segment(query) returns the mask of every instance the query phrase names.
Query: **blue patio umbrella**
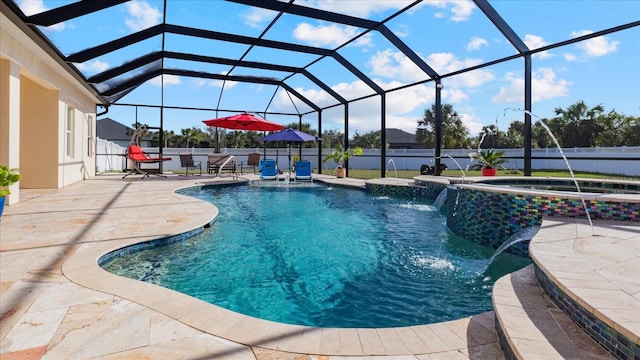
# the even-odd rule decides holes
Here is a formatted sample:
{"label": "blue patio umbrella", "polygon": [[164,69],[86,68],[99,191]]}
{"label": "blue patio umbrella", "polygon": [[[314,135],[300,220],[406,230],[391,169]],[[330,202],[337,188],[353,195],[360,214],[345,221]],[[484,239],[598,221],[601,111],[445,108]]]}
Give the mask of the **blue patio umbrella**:
{"label": "blue patio umbrella", "polygon": [[316,141],[321,139],[313,135],[308,134],[304,132],[289,128],[282,131],[273,133],[264,137],[260,140],[268,142],[275,141],[297,142]]}
{"label": "blue patio umbrella", "polygon": [[289,169],[291,168],[291,158],[290,143],[294,142],[299,143],[310,141],[318,141],[322,139],[304,132],[289,128],[282,131],[273,133],[264,137],[260,140],[267,142],[274,142],[283,141],[288,143],[289,145],[288,149]]}

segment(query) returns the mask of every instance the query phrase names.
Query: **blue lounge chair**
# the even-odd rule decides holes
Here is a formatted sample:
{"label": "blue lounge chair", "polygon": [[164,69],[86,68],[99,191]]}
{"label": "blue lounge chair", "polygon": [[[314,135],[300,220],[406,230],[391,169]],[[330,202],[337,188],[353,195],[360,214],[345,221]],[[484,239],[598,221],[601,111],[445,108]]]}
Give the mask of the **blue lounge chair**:
{"label": "blue lounge chair", "polygon": [[296,163],[295,168],[295,177],[296,181],[302,180],[305,181],[313,181],[311,170],[311,162],[308,160],[300,160]]}
{"label": "blue lounge chair", "polygon": [[263,180],[277,180],[278,176],[277,171],[275,160],[265,159],[260,162],[260,179]]}

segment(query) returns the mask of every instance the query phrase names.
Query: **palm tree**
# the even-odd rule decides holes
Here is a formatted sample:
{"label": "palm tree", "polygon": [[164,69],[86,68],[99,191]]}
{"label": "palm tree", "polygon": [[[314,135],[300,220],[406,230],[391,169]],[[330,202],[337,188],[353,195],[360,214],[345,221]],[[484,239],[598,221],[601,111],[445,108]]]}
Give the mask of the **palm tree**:
{"label": "palm tree", "polygon": [[207,138],[205,134],[199,129],[195,127],[193,127],[189,129],[183,129],[181,130],[182,136],[182,140],[185,141],[185,147],[189,148],[191,143],[194,145],[199,143]]}
{"label": "palm tree", "polygon": [[[451,104],[443,104],[441,109],[442,113],[442,147],[447,148],[465,148],[468,144],[467,139],[469,131],[462,121],[458,113],[453,108]],[[435,119],[436,108],[434,103],[431,108],[425,110],[423,118],[418,121],[418,125],[417,140],[425,143],[426,147],[435,147],[435,135],[436,117]]]}
{"label": "palm tree", "polygon": [[[174,144],[175,139],[177,138],[176,134],[172,131],[163,130],[163,147],[167,148]],[[159,141],[159,133],[155,132],[153,136],[152,140],[157,141]]]}
{"label": "palm tree", "polygon": [[601,104],[591,108],[588,107],[584,101],[579,101],[565,109],[557,108],[554,110],[557,116],[552,119],[548,122],[549,127],[559,141],[560,145],[564,147],[587,147],[594,146],[596,137],[604,128],[598,123],[598,119],[604,112],[604,108]]}

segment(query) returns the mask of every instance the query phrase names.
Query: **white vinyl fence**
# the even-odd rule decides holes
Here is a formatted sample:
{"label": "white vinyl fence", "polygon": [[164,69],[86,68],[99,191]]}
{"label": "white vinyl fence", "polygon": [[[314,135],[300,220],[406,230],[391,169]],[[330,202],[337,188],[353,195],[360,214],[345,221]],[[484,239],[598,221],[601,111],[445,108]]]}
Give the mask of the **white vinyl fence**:
{"label": "white vinyl fence", "polygon": [[127,149],[117,144],[97,137],[96,144],[96,172],[99,174],[107,172],[122,172],[126,167],[126,160],[125,153]]}
{"label": "white vinyl fence", "polygon": [[[640,147],[598,147],[596,148],[570,148],[562,150],[573,170],[630,176],[640,176]],[[388,176],[393,176],[393,170],[414,170],[418,172],[422,164],[434,165],[435,149],[387,149],[386,154],[386,162],[384,168]],[[125,148],[98,138],[97,147],[96,168],[98,173],[111,172],[120,172],[127,168]],[[532,169],[555,169],[566,170],[567,166],[558,149],[545,148],[543,149],[532,149]],[[207,154],[215,152],[213,148],[165,148],[163,155],[173,159],[163,163],[163,170],[168,171],[181,170],[179,153],[193,153],[195,161],[201,161],[204,169],[206,166]],[[468,154],[475,150],[465,149],[442,149],[441,161],[450,169],[466,169],[471,160]],[[365,149],[363,155],[352,157],[349,161],[349,168],[354,169],[381,169],[380,149]],[[504,149],[507,162],[503,165],[508,169],[524,170],[523,149]],[[266,148],[266,158],[275,159],[280,169],[289,168],[288,148]],[[239,149],[222,148],[220,152],[233,154],[238,164],[247,162],[248,153],[257,152],[261,154],[261,159],[265,159],[265,148]],[[302,149],[302,158],[311,161],[313,168],[318,168],[318,149],[306,149]],[[331,161],[319,165],[327,174],[332,172],[336,164]],[[153,155],[158,153],[158,148],[143,148],[144,151]],[[291,162],[294,154],[299,153],[297,148],[291,150]],[[323,156],[330,153],[333,149],[323,149]],[[244,172],[252,171],[252,168]]]}

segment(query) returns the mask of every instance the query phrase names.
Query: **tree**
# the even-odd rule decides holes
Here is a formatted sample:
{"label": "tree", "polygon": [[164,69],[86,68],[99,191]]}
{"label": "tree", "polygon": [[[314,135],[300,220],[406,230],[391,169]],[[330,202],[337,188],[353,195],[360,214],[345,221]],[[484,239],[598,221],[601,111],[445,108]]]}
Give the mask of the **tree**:
{"label": "tree", "polygon": [[322,139],[321,143],[323,148],[333,148],[338,144],[342,145],[344,137],[344,133],[334,129],[335,130],[325,130],[322,135]]}
{"label": "tree", "polygon": [[[365,134],[361,135],[356,131],[353,138],[350,143],[351,146],[370,149],[376,149],[380,148],[381,140],[381,130],[372,131]],[[388,144],[385,144],[384,148],[388,148]]]}
{"label": "tree", "polygon": [[541,148],[556,147],[550,135],[541,123],[541,120],[537,120],[532,126],[532,147],[537,148]]}
{"label": "tree", "polygon": [[[169,147],[173,147],[175,144],[175,140],[177,140],[177,137],[174,131],[170,131],[164,130],[163,133],[163,139],[164,145],[162,146],[166,148]],[[154,132],[152,140],[160,142],[159,141],[159,132]]]}
{"label": "tree", "polygon": [[603,114],[604,109],[601,104],[589,109],[583,100],[576,103],[571,105],[567,109],[557,108],[555,110],[556,117],[549,121],[548,125],[562,147],[588,147],[595,146],[595,141],[596,135],[602,131],[603,127],[598,122],[598,118]]}
{"label": "tree", "polygon": [[209,138],[200,128],[193,127],[189,129],[182,129],[181,132],[182,136],[182,140],[187,148],[191,145],[196,146],[194,145],[198,145],[203,141]]}
{"label": "tree", "polygon": [[624,119],[625,127],[624,134],[621,145],[630,146],[640,146],[640,117],[624,116],[625,120]]}
{"label": "tree", "polygon": [[[458,113],[453,108],[451,104],[443,104],[441,109],[442,113],[442,147],[451,149],[456,148],[466,148],[469,144],[467,139],[469,131],[462,121]],[[433,104],[431,109],[426,109],[423,118],[418,121],[418,130],[416,134],[416,140],[425,144],[427,148],[431,148],[435,147],[435,129],[436,121],[435,116],[436,108]]]}
{"label": "tree", "polygon": [[598,121],[603,128],[603,131],[596,135],[595,142],[596,146],[610,147],[617,146],[635,146],[640,145],[640,117],[627,116],[620,114],[614,110],[600,117]]}
{"label": "tree", "polygon": [[510,125],[506,133],[506,140],[507,146],[505,147],[512,148],[519,148],[524,146],[524,139],[525,127],[524,122],[520,121],[513,121]]}

